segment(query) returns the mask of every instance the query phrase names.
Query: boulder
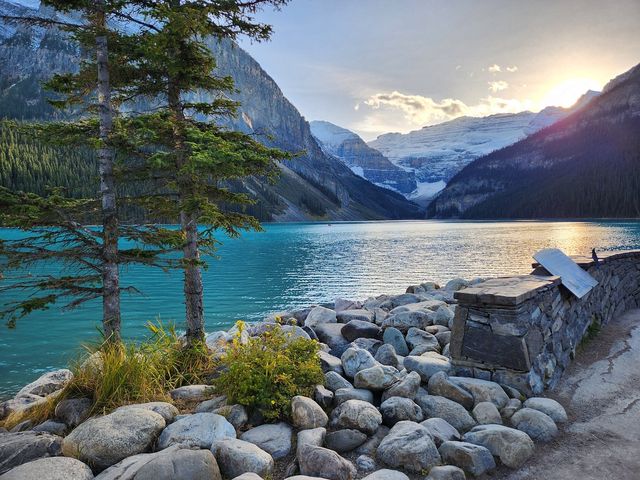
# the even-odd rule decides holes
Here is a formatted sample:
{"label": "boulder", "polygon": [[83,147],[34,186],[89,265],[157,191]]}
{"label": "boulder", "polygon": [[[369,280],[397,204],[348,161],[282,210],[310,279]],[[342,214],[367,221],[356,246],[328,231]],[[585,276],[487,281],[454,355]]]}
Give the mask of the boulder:
{"label": "boulder", "polygon": [[441,350],[439,344],[434,346],[426,344],[422,344],[417,346],[410,351],[409,356],[421,356],[428,353],[432,352],[436,354],[441,354]]}
{"label": "boulder", "polygon": [[352,342],[359,338],[377,338],[381,333],[381,328],[371,322],[362,320],[351,320],[344,325],[341,331],[342,335],[348,340]]}
{"label": "boulder", "polygon": [[314,389],[313,397],[316,402],[324,409],[328,408],[332,405],[334,398],[334,392],[333,392],[322,385],[317,385]]}
{"label": "boulder", "polygon": [[276,460],[287,456],[291,452],[293,429],[287,423],[282,422],[275,424],[266,424],[251,429],[243,433],[240,437],[241,440],[249,442],[257,446],[268,453]]}
{"label": "boulder", "polygon": [[336,451],[321,447],[309,445],[304,445],[301,450],[298,460],[301,474],[308,476],[334,480],[349,480],[354,479],[357,473],[356,469],[352,463],[342,457]]}
{"label": "boulder", "polygon": [[296,396],[292,398],[291,407],[292,412],[291,415],[293,425],[298,428],[303,429],[312,429],[326,426],[328,420],[328,416],[316,402],[308,397],[300,396]]}
{"label": "boulder", "polygon": [[22,396],[13,398],[1,403],[0,404],[0,419],[4,419],[13,413],[22,412],[26,412],[43,404],[49,400],[45,397],[29,394],[25,394]]}
{"label": "boulder", "polygon": [[343,372],[341,359],[326,352],[320,351],[318,354],[323,372],[333,371],[341,375]]}
{"label": "boulder", "polygon": [[393,345],[385,343],[378,349],[374,357],[375,360],[381,364],[391,366],[395,368],[398,368],[399,363],[397,354]]}
{"label": "boulder", "polygon": [[67,384],[72,379],[73,375],[71,371],[67,369],[61,369],[46,373],[34,381],[23,387],[16,395],[16,397],[20,397],[30,395],[35,395],[44,397],[64,388]]}
{"label": "boulder", "polygon": [[373,323],[375,319],[375,313],[368,310],[362,309],[351,309],[349,310],[345,310],[337,313],[338,322],[345,324],[349,323],[351,321],[355,320]]}
{"label": "boulder", "polygon": [[567,422],[568,418],[567,414],[563,406],[558,402],[550,398],[536,397],[528,398],[524,403],[524,407],[537,410],[549,416],[554,422],[559,423]]}
{"label": "boulder", "polygon": [[491,424],[502,424],[502,419],[500,413],[494,403],[490,402],[479,402],[474,408],[472,412],[474,417],[478,423],[482,425]]}
{"label": "boulder", "polygon": [[236,431],[232,424],[227,421],[223,416],[212,413],[195,413],[181,418],[165,428],[158,441],[158,449],[160,450],[176,444],[206,449],[210,448],[213,442],[225,438],[236,438]]}
{"label": "boulder", "polygon": [[463,377],[449,377],[449,380],[454,383],[470,392],[474,398],[474,404],[476,405],[481,402],[493,402],[499,409],[505,406],[509,399],[503,388],[497,383],[485,380]]}
{"label": "boulder", "polygon": [[428,382],[431,376],[432,376],[439,372],[443,372],[448,373],[451,369],[451,364],[448,358],[433,352],[429,352],[421,356],[409,356],[404,358],[404,367],[409,371],[416,371],[424,382]]}
{"label": "boulder", "polygon": [[315,327],[314,331],[321,342],[327,344],[330,349],[329,353],[334,356],[340,357],[349,346],[350,342],[345,338],[342,335],[341,331],[343,327],[343,324],[331,323],[326,324],[321,324]]}
{"label": "boulder", "polygon": [[472,394],[463,388],[450,381],[449,378],[445,372],[438,372],[429,378],[427,389],[430,395],[434,395],[444,397],[454,401],[462,405],[465,409],[470,410],[474,407],[474,399]]}
{"label": "boulder", "polygon": [[460,278],[455,278],[446,283],[444,287],[445,290],[454,292],[457,291],[461,290],[469,286],[470,282],[464,279]]}
{"label": "boulder", "polygon": [[460,432],[465,432],[475,426],[476,423],[467,410],[459,404],[443,397],[438,396],[428,395],[423,389],[419,389],[418,393],[414,401],[422,408],[424,416],[428,418],[437,417],[445,420]]}
{"label": "boulder", "polygon": [[70,398],[61,401],[56,405],[55,412],[55,417],[67,425],[68,427],[73,428],[83,422],[89,416],[94,402],[88,398]]}
{"label": "boulder", "polygon": [[530,408],[522,408],[513,414],[511,418],[511,424],[517,429],[526,433],[531,439],[543,442],[550,442],[558,433],[557,426],[551,417],[541,411]]}
{"label": "boulder", "polygon": [[306,445],[311,446],[316,446],[320,447],[323,446],[326,435],[326,429],[321,427],[319,428],[303,430],[297,433],[296,452],[296,458],[301,459],[301,451],[302,447]]}
{"label": "boulder", "polygon": [[435,336],[439,343],[441,347],[444,347],[450,343],[451,339],[451,331],[445,331],[447,332],[442,332],[435,334]]}
{"label": "boulder", "polygon": [[213,413],[220,408],[227,405],[227,397],[224,395],[220,395],[204,401],[198,404],[195,409],[195,413]]}
{"label": "boulder", "polygon": [[43,432],[50,433],[54,435],[62,436],[66,433],[67,429],[67,425],[63,423],[50,420],[46,420],[46,421],[34,427],[32,430],[38,432]]}
{"label": "boulder", "polygon": [[355,387],[343,377],[337,373],[333,371],[325,372],[325,386],[330,390],[335,392],[339,389],[345,388],[349,388],[353,389]]}
{"label": "boulder", "polygon": [[274,461],[271,455],[252,443],[237,439],[227,438],[213,442],[211,449],[219,465],[222,475],[226,478],[232,478],[248,472],[252,472],[264,477],[272,473],[274,466]]}
{"label": "boulder", "polygon": [[408,420],[414,422],[419,422],[423,420],[423,414],[421,408],[410,399],[402,397],[391,397],[383,402],[380,407],[380,412],[381,412],[384,424],[390,427],[401,421]]}
{"label": "boulder", "polygon": [[238,404],[230,405],[223,406],[213,411],[213,413],[220,415],[226,418],[228,422],[232,424],[236,430],[236,431],[244,428],[249,420],[249,416],[247,411],[245,407]]}
{"label": "boulder", "polygon": [[377,449],[380,443],[385,436],[389,434],[390,428],[383,425],[381,425],[375,433],[371,436],[360,446],[354,451],[355,454],[362,455],[362,454],[367,455],[374,456]]}
{"label": "boulder", "polygon": [[530,437],[524,432],[511,428],[500,425],[482,425],[475,427],[463,436],[463,441],[485,447],[505,465],[512,468],[519,468],[534,452],[534,444]]}
{"label": "boulder", "polygon": [[[262,480],[264,479],[260,476],[256,474],[251,472],[247,472],[234,478],[233,480]],[[296,478],[294,477],[287,477],[290,478]]]}
{"label": "boulder", "polygon": [[333,410],[331,417],[331,424],[334,428],[349,429],[356,429],[369,435],[374,433],[382,423],[382,417],[379,411],[372,404],[359,400],[348,400]]}
{"label": "boulder", "polygon": [[382,341],[374,338],[358,338],[350,343],[349,347],[353,347],[363,349],[367,351],[372,355],[375,356],[380,346],[384,345]]}
{"label": "boulder", "polygon": [[516,412],[522,408],[522,403],[519,399],[511,398],[507,403],[500,411],[502,417],[507,420],[511,418]]}
{"label": "boulder", "polygon": [[433,315],[433,320],[434,324],[449,327],[449,326],[453,320],[455,314],[452,309],[445,305],[441,305],[436,311],[434,317]]}
{"label": "boulder", "polygon": [[370,390],[364,389],[347,388],[344,388],[336,390],[334,398],[334,404],[336,407],[348,400],[361,400],[373,404],[374,400],[374,395]]}
{"label": "boulder", "polygon": [[419,310],[407,311],[391,314],[382,321],[382,326],[386,328],[390,327],[394,327],[401,331],[405,332],[413,327],[420,328],[424,328],[432,323],[432,312],[427,312]]}
{"label": "boulder", "polygon": [[357,430],[351,429],[343,429],[327,433],[325,439],[325,445],[326,447],[339,453],[348,452],[353,450],[363,444],[367,439],[367,435]]}
{"label": "boulder", "polygon": [[437,466],[431,469],[428,476],[424,480],[465,480],[465,475],[463,470],[455,466],[449,465],[445,465],[443,466]]}
{"label": "boulder", "polygon": [[350,310],[354,310],[359,311],[362,307],[361,302],[342,298],[337,298],[334,303],[334,308],[337,313]]}
{"label": "boulder", "polygon": [[376,470],[376,465],[375,461],[372,457],[365,455],[361,455],[357,457],[355,464],[358,471],[365,472],[370,472]]}
{"label": "boulder", "polygon": [[90,468],[85,464],[76,459],[64,457],[50,457],[31,461],[16,467],[4,474],[0,476],[1,480],[92,480],[94,476]]}
{"label": "boulder", "polygon": [[383,337],[383,342],[392,346],[397,354],[403,356],[408,355],[409,351],[408,347],[405,340],[404,335],[398,329],[393,327],[389,327],[384,330]]}
{"label": "boulder", "polygon": [[427,351],[440,351],[440,345],[435,336],[423,330],[413,327],[408,330],[406,337],[406,342],[410,349],[414,349],[417,347],[426,347],[425,353]]}
{"label": "boulder", "polygon": [[130,409],[140,409],[152,411],[159,414],[164,418],[166,423],[168,424],[174,421],[175,418],[179,413],[178,409],[173,405],[169,403],[165,402],[149,402],[147,403],[127,405],[116,409],[120,411]]}
{"label": "boulder", "polygon": [[304,325],[314,329],[320,325],[324,324],[335,323],[337,322],[336,311],[320,306],[316,306],[308,314],[304,322]]}
{"label": "boulder", "polygon": [[380,444],[377,450],[377,458],[390,467],[401,468],[416,473],[427,471],[434,466],[439,464],[441,460],[437,449],[427,429],[417,423],[409,421],[401,421],[394,426]]}
{"label": "boulder", "polygon": [[381,469],[363,478],[362,480],[409,480],[409,477],[405,474],[401,472],[394,470],[385,469]]}
{"label": "boulder", "polygon": [[169,393],[173,400],[178,401],[203,401],[210,397],[213,391],[212,387],[208,385],[188,385],[186,386],[180,387],[170,391]]}
{"label": "boulder", "polygon": [[390,387],[383,393],[382,400],[383,402],[389,398],[394,397],[404,397],[413,400],[415,397],[420,387],[421,379],[417,372],[410,372],[401,380]]}
{"label": "boulder", "polygon": [[357,372],[377,365],[377,363],[371,354],[366,350],[358,348],[350,347],[342,354],[341,359],[344,372],[348,378],[354,378]]}
{"label": "boulder", "polygon": [[375,366],[358,371],[355,375],[354,382],[355,387],[368,389],[374,391],[381,391],[386,389],[398,382],[402,377],[396,368],[384,365],[375,365]]}
{"label": "boulder", "polygon": [[490,451],[486,448],[482,446],[464,442],[452,441],[445,441],[439,448],[439,452],[442,458],[443,462],[459,467],[468,473],[474,476],[479,476],[495,468],[496,466],[494,459]]}
{"label": "boulder", "polygon": [[91,465],[100,470],[107,468],[130,456],[147,451],[151,447],[166,424],[164,418],[159,414],[149,410],[132,408],[125,410],[115,411],[107,415],[91,418],[78,426],[63,440],[62,451],[65,456],[73,457]]}
{"label": "boulder", "polygon": [[20,465],[42,458],[56,456],[61,454],[62,442],[62,438],[56,435],[45,433],[29,431],[17,433],[6,433],[0,434],[0,474]]}
{"label": "boulder", "polygon": [[441,418],[433,417],[421,422],[421,425],[427,428],[433,439],[436,446],[438,446],[447,441],[456,441],[461,439],[461,436],[457,429],[456,429],[445,420]]}

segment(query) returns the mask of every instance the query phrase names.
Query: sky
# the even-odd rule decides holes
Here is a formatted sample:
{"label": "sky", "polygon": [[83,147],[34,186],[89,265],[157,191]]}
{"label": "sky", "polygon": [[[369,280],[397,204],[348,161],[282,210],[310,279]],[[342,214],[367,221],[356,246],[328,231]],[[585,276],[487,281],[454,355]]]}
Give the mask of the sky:
{"label": "sky", "polygon": [[273,25],[274,33],[269,43],[240,43],[276,81],[286,96],[308,120],[325,120],[355,131],[368,141],[386,132],[406,132],[452,119],[462,115],[483,116],[497,113],[527,110],[537,111],[548,105],[570,106],[587,89],[599,90],[612,78],[640,62],[640,0],[294,0],[278,12],[267,10],[258,14],[257,19]]}

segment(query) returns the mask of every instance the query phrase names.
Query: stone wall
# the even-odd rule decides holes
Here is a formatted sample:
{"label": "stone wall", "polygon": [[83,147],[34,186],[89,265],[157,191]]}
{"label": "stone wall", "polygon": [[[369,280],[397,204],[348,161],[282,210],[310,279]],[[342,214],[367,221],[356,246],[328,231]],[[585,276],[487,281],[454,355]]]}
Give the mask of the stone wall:
{"label": "stone wall", "polygon": [[575,261],[600,283],[582,299],[575,298],[560,282],[560,278],[549,274],[545,269],[535,264],[533,274],[514,277],[492,279],[455,293],[458,304],[452,330],[451,357],[459,375],[481,378],[513,386],[529,394],[537,394],[556,385],[585,336],[629,309],[640,306],[640,251],[606,253],[597,266],[589,257],[572,257]]}

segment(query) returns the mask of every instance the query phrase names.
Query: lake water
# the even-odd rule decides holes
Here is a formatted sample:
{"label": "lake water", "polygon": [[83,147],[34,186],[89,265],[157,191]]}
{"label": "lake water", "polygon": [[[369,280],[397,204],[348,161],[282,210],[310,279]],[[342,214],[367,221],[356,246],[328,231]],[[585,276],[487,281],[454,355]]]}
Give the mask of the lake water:
{"label": "lake water", "polygon": [[[474,222],[408,221],[404,222],[365,222],[322,224],[271,224],[265,226],[266,232],[245,234],[239,239],[226,239],[219,250],[219,260],[213,260],[203,274],[205,288],[204,301],[207,329],[211,331],[228,327],[238,320],[259,320],[269,312],[334,300],[338,297],[362,299],[384,293],[403,293],[408,285],[431,280],[443,282],[455,277],[471,278],[527,273],[531,272],[531,255],[541,248],[557,246],[569,254],[589,254],[593,246],[602,249],[640,248],[640,222]],[[0,398],[6,397],[47,370],[63,367],[78,354],[81,343],[96,338],[101,310],[101,302],[92,302],[72,311],[50,310],[36,313],[19,321],[15,330],[0,324]],[[125,295],[122,300],[123,332],[126,337],[139,337],[145,334],[145,322],[159,318],[180,324],[184,310],[180,272],[164,273],[159,270],[139,267],[122,271],[122,284],[134,284],[144,295]],[[15,231],[0,228],[0,239],[16,236]],[[57,264],[41,265],[40,270],[57,271]],[[1,305],[12,298],[5,293],[0,298]]]}

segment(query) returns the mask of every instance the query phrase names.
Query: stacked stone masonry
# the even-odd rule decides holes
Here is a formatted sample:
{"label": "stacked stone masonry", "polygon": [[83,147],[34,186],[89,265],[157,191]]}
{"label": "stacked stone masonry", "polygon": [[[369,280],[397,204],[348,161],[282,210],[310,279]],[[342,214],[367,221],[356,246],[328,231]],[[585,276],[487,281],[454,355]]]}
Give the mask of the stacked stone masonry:
{"label": "stacked stone masonry", "polygon": [[490,380],[517,388],[529,394],[537,394],[556,385],[584,338],[627,310],[640,306],[640,251],[611,252],[602,256],[598,265],[589,258],[573,257],[576,262],[599,282],[582,300],[574,296],[561,284],[561,278],[551,275],[542,267],[536,264],[531,275],[492,279],[455,293],[458,303],[452,329],[451,354],[458,375]]}

